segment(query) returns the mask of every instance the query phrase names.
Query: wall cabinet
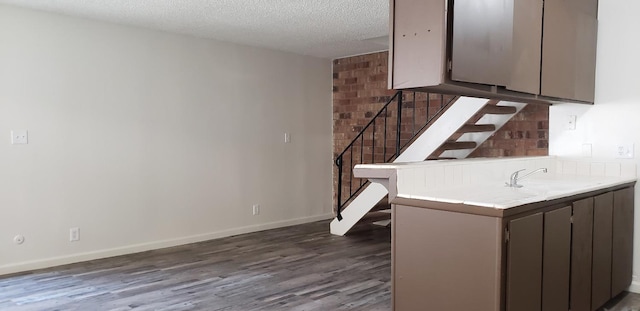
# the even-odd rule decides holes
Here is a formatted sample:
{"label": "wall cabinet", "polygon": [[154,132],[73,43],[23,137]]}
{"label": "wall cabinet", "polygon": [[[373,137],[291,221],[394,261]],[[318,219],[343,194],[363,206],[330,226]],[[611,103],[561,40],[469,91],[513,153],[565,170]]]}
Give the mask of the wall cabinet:
{"label": "wall cabinet", "polygon": [[491,311],[595,311],[631,285],[633,237],[633,186],[614,189],[553,202],[549,205],[537,205],[524,212],[515,210],[514,214],[501,217],[447,211],[444,206],[435,204],[434,208],[411,206],[409,200],[402,204],[394,204],[393,211],[392,263],[393,299],[394,310],[468,310]]}
{"label": "wall cabinet", "polygon": [[390,34],[390,88],[397,89],[416,88],[453,94],[499,98],[518,101],[551,103],[558,101],[568,101],[592,103],[594,97],[597,25],[597,0],[537,0],[531,1],[495,0],[390,0],[391,13]]}

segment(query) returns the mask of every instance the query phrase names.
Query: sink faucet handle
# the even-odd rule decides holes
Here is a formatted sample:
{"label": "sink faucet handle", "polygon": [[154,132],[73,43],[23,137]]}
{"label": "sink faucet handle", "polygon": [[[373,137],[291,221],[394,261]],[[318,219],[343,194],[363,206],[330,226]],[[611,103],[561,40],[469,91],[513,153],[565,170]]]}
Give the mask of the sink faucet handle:
{"label": "sink faucet handle", "polygon": [[512,172],[511,179],[517,179],[519,172],[525,171],[527,169],[522,169],[518,170],[513,173]]}
{"label": "sink faucet handle", "polygon": [[523,186],[517,184],[518,181],[538,172],[543,171],[541,172],[547,173],[549,169],[545,168],[540,168],[538,169],[528,173],[523,176],[519,177],[519,172],[526,170],[527,169],[524,169],[518,170],[511,174],[510,179],[508,186],[513,187],[519,188]]}
{"label": "sink faucet handle", "polygon": [[510,187],[515,187],[519,188],[520,187],[517,183],[518,179],[518,173],[527,169],[521,169],[512,173],[510,177],[509,183],[505,183]]}

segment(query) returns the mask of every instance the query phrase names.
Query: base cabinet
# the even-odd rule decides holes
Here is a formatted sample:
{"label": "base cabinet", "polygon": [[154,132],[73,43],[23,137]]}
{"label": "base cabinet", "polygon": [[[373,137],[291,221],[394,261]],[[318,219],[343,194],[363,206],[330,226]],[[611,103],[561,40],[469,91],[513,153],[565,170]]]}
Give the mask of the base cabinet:
{"label": "base cabinet", "polygon": [[538,213],[509,221],[509,236],[507,246],[507,257],[506,310],[545,311],[567,310],[569,306],[569,296],[571,260],[571,225],[572,209],[570,205],[550,212]]}
{"label": "base cabinet", "polygon": [[392,209],[393,216],[392,269],[392,298],[393,310],[468,310],[499,311],[501,303],[500,287],[501,273],[500,264],[501,260],[499,240],[502,232],[501,220],[496,218],[449,212],[410,206],[395,205]]}
{"label": "base cabinet", "polygon": [[633,253],[634,199],[634,192],[632,188],[629,188],[614,192],[613,209],[612,265],[611,294],[614,296],[626,290],[631,283],[632,279]]}
{"label": "base cabinet", "polygon": [[634,187],[629,187],[588,197],[581,196],[577,201],[562,203],[555,202],[553,206],[544,206],[507,217],[488,216],[406,205],[394,204],[392,211],[392,304],[395,311],[432,310],[526,311],[595,311],[630,286],[632,272]]}
{"label": "base cabinet", "polygon": [[612,293],[611,287],[612,275],[612,266],[613,216],[613,192],[594,197],[593,249],[592,272],[591,302],[592,310],[596,310],[600,306],[604,305],[611,297],[617,295]]}
{"label": "base cabinet", "polygon": [[543,247],[543,230],[544,218],[542,213],[540,213],[510,221],[509,238],[507,272],[507,282],[506,286],[507,294],[507,310],[534,311],[540,310],[541,306],[542,287]]}
{"label": "base cabinet", "polygon": [[571,250],[570,252],[571,240],[571,223],[572,209],[569,206],[553,211],[544,214],[543,264],[542,275],[542,310],[555,311],[566,311],[569,304],[570,280]]}
{"label": "base cabinet", "polygon": [[572,209],[573,215],[572,238],[571,251],[572,255],[571,262],[571,277],[570,310],[579,311],[590,311],[591,303],[591,294],[592,280],[591,276],[592,268],[593,242],[592,244],[593,220],[593,198],[588,198],[573,203]]}
{"label": "base cabinet", "polygon": [[575,311],[593,311],[598,309],[613,297],[625,290],[630,285],[632,276],[633,218],[633,188],[626,188],[573,202],[572,205],[509,220],[507,225],[509,236],[507,243],[506,310],[511,311],[533,310],[542,311],[568,310]]}

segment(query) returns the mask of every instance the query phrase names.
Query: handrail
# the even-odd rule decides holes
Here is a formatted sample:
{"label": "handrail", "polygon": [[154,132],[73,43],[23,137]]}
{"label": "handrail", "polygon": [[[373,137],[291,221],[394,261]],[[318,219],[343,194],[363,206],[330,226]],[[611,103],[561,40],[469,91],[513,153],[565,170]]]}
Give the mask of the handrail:
{"label": "handrail", "polygon": [[[397,91],[361,130],[340,154],[336,157],[335,161],[338,171],[337,206],[336,212],[338,221],[342,220],[341,212],[344,206],[369,183],[360,179],[354,190],[353,167],[357,164],[384,162],[390,162],[398,156],[405,147],[430,124],[432,120],[451,104],[457,98],[452,96],[445,102],[445,95],[417,91],[409,92]],[[440,100],[436,112],[430,115],[429,111],[432,107],[431,95],[438,95]],[[378,143],[382,148],[382,158],[376,159],[376,137],[378,137]],[[376,121],[382,118],[384,130],[382,133],[376,132]],[[387,157],[387,145],[393,140],[394,153]],[[426,113],[422,115],[417,114],[416,105],[423,105]],[[347,198],[343,200],[343,185],[346,189],[347,176],[349,185]],[[354,163],[354,148],[360,153],[358,162]],[[345,171],[345,158],[349,151],[349,168]],[[365,151],[370,147],[371,158],[365,159]],[[403,117],[403,113],[412,117],[408,120]],[[416,100],[417,96],[422,94],[423,100]],[[404,97],[411,98],[411,102],[405,102]],[[395,124],[388,122],[389,118],[395,120]],[[392,109],[391,105],[397,104],[397,109]],[[406,112],[406,108],[412,108],[412,112]],[[396,128],[388,129],[390,124]],[[415,120],[418,117],[425,121]],[[418,122],[421,126],[416,129]],[[395,112],[395,116],[389,115]],[[406,129],[402,130],[404,125]]]}
{"label": "handrail", "polygon": [[361,131],[359,133],[351,142],[340,155],[337,156],[337,158],[342,156],[346,153],[347,149],[355,143],[358,139],[364,133],[366,129],[374,123],[375,119],[381,115],[383,111],[387,111],[385,110],[398,96],[402,95],[402,91],[397,91],[388,101],[378,112],[375,116],[373,116],[370,122],[365,125]]}

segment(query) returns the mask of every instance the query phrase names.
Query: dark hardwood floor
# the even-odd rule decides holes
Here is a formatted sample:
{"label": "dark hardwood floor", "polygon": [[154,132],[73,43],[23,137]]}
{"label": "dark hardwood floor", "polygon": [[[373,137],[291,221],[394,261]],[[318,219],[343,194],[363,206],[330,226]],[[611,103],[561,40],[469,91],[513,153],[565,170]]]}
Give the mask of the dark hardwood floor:
{"label": "dark hardwood floor", "polygon": [[[0,310],[36,311],[69,310],[95,311],[110,310],[226,310],[248,311],[255,310],[347,310],[390,311],[390,229],[380,227],[364,227],[346,237],[330,236],[328,220],[314,223],[248,234],[171,248],[99,260],[8,276],[0,276]],[[640,294],[625,294],[607,306],[603,310],[622,311],[640,310]]]}
{"label": "dark hardwood floor", "polygon": [[165,249],[64,266],[17,275],[0,277],[0,310],[88,310],[302,310],[390,310],[390,230],[386,228],[365,229],[346,237],[332,236],[329,232],[329,221],[308,224],[254,233]]}
{"label": "dark hardwood floor", "polygon": [[619,295],[619,296],[615,298],[602,308],[599,310],[606,311],[640,311],[640,294],[630,293],[624,293]]}

